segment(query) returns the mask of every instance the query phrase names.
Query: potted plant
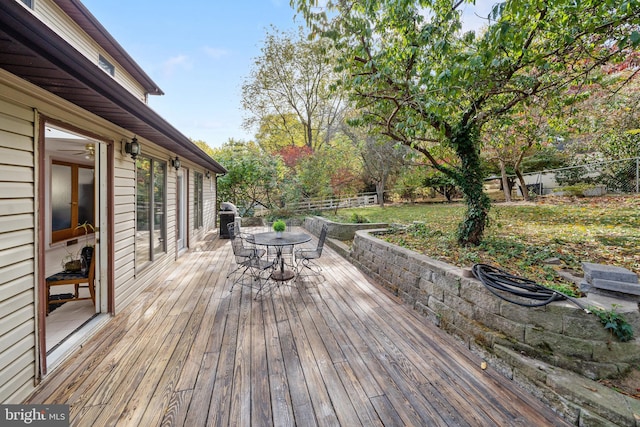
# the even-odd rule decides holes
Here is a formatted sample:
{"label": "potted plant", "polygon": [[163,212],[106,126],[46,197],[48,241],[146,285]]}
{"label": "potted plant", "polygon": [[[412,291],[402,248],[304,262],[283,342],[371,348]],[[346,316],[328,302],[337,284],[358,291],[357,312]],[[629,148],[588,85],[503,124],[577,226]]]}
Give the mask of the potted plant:
{"label": "potted plant", "polygon": [[90,245],[88,241],[88,232],[90,228],[94,233],[95,231],[94,226],[86,221],[82,224],[80,224],[75,228],[76,230],[82,228],[85,232],[85,244],[75,255],[67,250],[67,255],[63,258],[62,262],[62,266],[64,271],[71,272],[79,272],[88,268],[88,266],[83,265],[81,255],[85,247],[93,247],[93,245]]}
{"label": "potted plant", "polygon": [[62,258],[62,267],[65,272],[77,272],[81,271],[82,267],[81,261],[77,254],[72,253],[67,250],[67,254]]}
{"label": "potted plant", "polygon": [[280,219],[277,219],[273,224],[273,229],[276,233],[276,238],[281,238],[282,236],[282,232],[284,232],[286,228],[286,224],[284,220]]}

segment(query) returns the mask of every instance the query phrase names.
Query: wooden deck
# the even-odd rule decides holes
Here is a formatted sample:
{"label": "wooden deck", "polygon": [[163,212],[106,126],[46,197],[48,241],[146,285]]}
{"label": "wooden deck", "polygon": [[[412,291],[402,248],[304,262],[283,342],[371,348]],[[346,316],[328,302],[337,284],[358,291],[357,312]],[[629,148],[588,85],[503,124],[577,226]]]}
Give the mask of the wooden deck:
{"label": "wooden deck", "polygon": [[49,377],[28,403],[70,404],[72,426],[216,426],[220,425],[385,426],[534,426],[568,425],[540,402],[491,369],[481,370],[481,360],[433,325],[424,321],[367,279],[364,275],[326,246],[323,255],[324,280],[312,279],[274,289],[255,301],[250,287],[236,287],[230,294],[226,274],[234,264],[229,241],[214,239],[180,258],[177,267],[143,293]]}

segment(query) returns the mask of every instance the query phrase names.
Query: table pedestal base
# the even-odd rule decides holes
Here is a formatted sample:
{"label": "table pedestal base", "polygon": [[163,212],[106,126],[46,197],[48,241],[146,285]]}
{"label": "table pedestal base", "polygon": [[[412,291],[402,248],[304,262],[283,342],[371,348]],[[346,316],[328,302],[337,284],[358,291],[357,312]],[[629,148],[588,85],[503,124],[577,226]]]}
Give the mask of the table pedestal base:
{"label": "table pedestal base", "polygon": [[293,271],[289,270],[284,270],[286,271],[276,271],[271,274],[271,278],[276,281],[286,281],[291,280],[294,276],[295,275]]}

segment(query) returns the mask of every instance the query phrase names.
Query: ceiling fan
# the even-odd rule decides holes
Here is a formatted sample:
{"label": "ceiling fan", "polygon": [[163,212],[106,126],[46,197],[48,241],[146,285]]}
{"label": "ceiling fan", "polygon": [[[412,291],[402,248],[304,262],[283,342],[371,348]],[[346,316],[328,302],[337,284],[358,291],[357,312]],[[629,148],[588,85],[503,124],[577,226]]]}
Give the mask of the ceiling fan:
{"label": "ceiling fan", "polygon": [[84,156],[86,160],[87,159],[91,160],[95,158],[95,148],[94,144],[87,143],[84,147],[84,150],[78,151],[81,148],[71,149],[61,149],[58,151],[68,151],[73,152],[72,155]]}

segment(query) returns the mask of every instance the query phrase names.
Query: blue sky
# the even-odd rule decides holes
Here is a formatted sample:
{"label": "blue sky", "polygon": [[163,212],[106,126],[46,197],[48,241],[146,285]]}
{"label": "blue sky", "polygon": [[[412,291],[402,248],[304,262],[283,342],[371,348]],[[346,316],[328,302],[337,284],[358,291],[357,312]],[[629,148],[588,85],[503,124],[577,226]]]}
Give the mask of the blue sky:
{"label": "blue sky", "polygon": [[[185,135],[193,139],[202,140],[212,147],[218,147],[230,139],[251,140],[254,132],[244,130],[241,125],[244,113],[241,109],[241,87],[260,51],[266,30],[272,25],[281,30],[291,29],[303,24],[301,18],[294,22],[294,12],[289,5],[289,0],[194,0],[187,2],[148,0],[81,0],[90,11],[166,94],[161,96],[150,96],[149,106]],[[477,0],[478,5],[474,8],[467,6],[465,23],[473,27],[480,25],[480,20],[474,16],[474,12],[485,17],[495,0]]]}

